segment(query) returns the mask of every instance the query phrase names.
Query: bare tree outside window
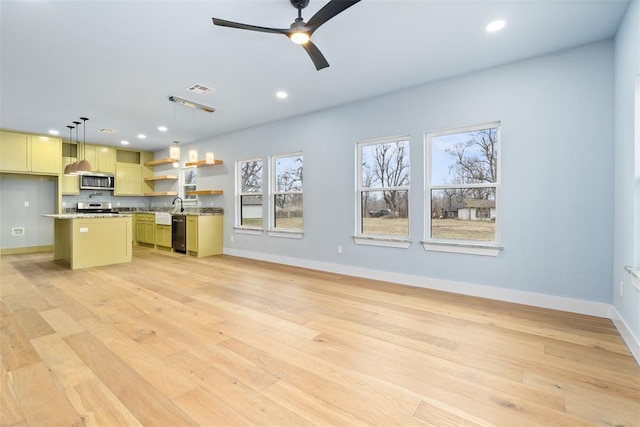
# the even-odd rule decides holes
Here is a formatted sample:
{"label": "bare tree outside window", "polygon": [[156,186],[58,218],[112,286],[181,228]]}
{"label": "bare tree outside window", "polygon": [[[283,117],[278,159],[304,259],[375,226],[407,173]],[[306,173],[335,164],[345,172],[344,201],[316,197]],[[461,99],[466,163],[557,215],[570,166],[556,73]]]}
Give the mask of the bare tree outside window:
{"label": "bare tree outside window", "polygon": [[258,228],[263,228],[263,199],[262,195],[263,175],[263,164],[262,160],[239,161],[239,186],[240,190],[239,199],[239,225],[243,227]]}
{"label": "bare tree outside window", "polygon": [[358,153],[360,168],[360,173],[358,189],[360,195],[359,206],[360,204],[359,234],[366,235],[399,236],[408,236],[409,232],[408,211],[409,183],[409,140],[405,137],[395,139],[389,139],[372,142],[363,142],[358,145]]}
{"label": "bare tree outside window", "polygon": [[467,128],[459,131],[432,133],[427,135],[430,157],[428,187],[430,238],[448,240],[483,241],[496,242],[496,235],[498,170],[499,128],[497,124],[484,127]]}
{"label": "bare tree outside window", "polygon": [[277,156],[273,158],[274,182],[273,180],[274,213],[273,226],[276,228],[295,230],[302,230],[303,226],[303,158],[302,154],[292,154],[290,155]]}
{"label": "bare tree outside window", "polygon": [[182,185],[183,189],[182,196],[185,202],[191,201],[193,204],[197,199],[197,195],[187,194],[187,192],[193,191],[197,191],[197,168],[191,167],[187,168],[182,168]]}

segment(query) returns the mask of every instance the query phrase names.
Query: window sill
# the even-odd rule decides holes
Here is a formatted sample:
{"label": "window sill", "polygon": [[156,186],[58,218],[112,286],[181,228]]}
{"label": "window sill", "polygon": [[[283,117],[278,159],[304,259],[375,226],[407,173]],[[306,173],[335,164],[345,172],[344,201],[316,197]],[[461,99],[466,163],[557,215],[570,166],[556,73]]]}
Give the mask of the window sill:
{"label": "window sill", "polygon": [[271,237],[277,237],[295,239],[301,239],[303,236],[303,232],[298,230],[279,230],[271,229],[273,230],[268,230],[268,235]]}
{"label": "window sill", "polygon": [[234,227],[234,232],[238,234],[257,235],[262,235],[264,231],[263,229],[259,228],[238,227]]}
{"label": "window sill", "polygon": [[455,253],[476,255],[496,257],[504,248],[501,246],[493,244],[456,243],[450,242],[421,241],[423,248],[428,251]]}
{"label": "window sill", "polygon": [[406,238],[381,237],[365,236],[353,236],[354,242],[359,245],[367,245],[374,246],[391,247],[407,249],[412,243],[410,239]]}
{"label": "window sill", "polygon": [[632,278],[631,282],[636,289],[640,290],[640,268],[636,268],[629,266],[624,266],[625,270],[632,276]]}

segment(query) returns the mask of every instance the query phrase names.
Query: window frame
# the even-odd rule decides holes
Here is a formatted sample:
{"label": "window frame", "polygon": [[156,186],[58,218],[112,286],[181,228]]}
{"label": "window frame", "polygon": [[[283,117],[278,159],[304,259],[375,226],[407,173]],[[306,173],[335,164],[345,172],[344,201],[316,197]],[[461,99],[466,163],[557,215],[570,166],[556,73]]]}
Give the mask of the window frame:
{"label": "window frame", "polygon": [[[355,179],[356,181],[354,197],[355,201],[355,234],[352,236],[356,244],[363,245],[402,248],[408,248],[412,242],[410,238],[411,232],[411,215],[410,217],[411,205],[411,138],[409,134],[379,138],[357,142],[355,146]],[[407,191],[407,236],[376,234],[366,234],[362,232],[363,228],[362,217],[362,198],[363,192],[382,191]],[[363,161],[362,159],[363,147],[393,143],[399,142],[406,142],[409,149],[408,158],[409,172],[408,170],[409,181],[409,185],[390,187],[365,187],[363,184]]]}
{"label": "window frame", "polygon": [[[264,192],[265,162],[263,158],[251,158],[253,159],[240,160],[236,162],[236,205],[235,225],[234,230],[239,233],[244,234],[248,234],[261,235],[264,231],[266,219],[264,209],[265,203]],[[262,226],[250,226],[242,224],[242,196],[257,196],[262,196],[262,202],[260,206],[262,223]],[[251,162],[258,162],[262,163],[261,182],[260,193],[244,193],[242,190],[244,187],[242,172],[242,165]]]}
{"label": "window frame", "polygon": [[[274,237],[279,237],[299,239],[303,237],[304,231],[304,184],[302,181],[302,190],[288,191],[277,191],[277,173],[276,162],[280,159],[290,157],[302,157],[302,177],[304,181],[304,158],[303,151],[290,152],[270,156],[269,187],[269,203],[268,201],[269,211],[268,220],[269,222],[268,235]],[[302,228],[298,229],[276,227],[276,217],[275,213],[276,207],[275,197],[279,195],[298,195],[302,196],[303,203],[302,212]]]}
{"label": "window frame", "polygon": [[197,191],[198,171],[196,166],[187,166],[180,168],[180,188],[179,192],[180,196],[183,201],[183,205],[188,206],[197,206],[198,200],[198,196],[196,195],[191,196],[186,194],[186,188],[187,184],[185,183],[186,179],[185,174],[189,171],[195,171],[196,180],[195,189]]}
{"label": "window frame", "polygon": [[[495,121],[481,124],[424,132],[424,189],[423,193],[424,213],[424,240],[421,242],[425,250],[430,251],[470,254],[474,255],[497,256],[503,248],[500,244],[500,226],[502,213],[500,192],[501,182],[501,168],[502,148],[501,121]],[[433,154],[432,149],[432,140],[437,137],[483,130],[496,128],[497,150],[496,169],[496,183],[453,184],[433,185],[431,182]],[[495,188],[495,233],[493,241],[465,240],[435,238],[431,236],[432,217],[431,194],[432,190],[453,189],[484,188]]]}

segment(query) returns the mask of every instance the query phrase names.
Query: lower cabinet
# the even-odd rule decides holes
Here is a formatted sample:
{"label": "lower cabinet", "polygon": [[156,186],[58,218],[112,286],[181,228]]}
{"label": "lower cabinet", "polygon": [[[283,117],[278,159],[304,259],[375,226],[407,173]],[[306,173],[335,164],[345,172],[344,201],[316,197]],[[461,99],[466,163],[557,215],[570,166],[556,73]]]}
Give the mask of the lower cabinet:
{"label": "lower cabinet", "polygon": [[172,233],[171,226],[169,225],[156,224],[155,235],[155,245],[168,248],[171,248],[172,244]]}
{"label": "lower cabinet", "polygon": [[198,257],[222,254],[223,244],[223,215],[187,215],[186,233],[187,235],[186,240],[187,254]]}
{"label": "lower cabinet", "polygon": [[156,228],[155,220],[155,216],[152,212],[152,214],[136,214],[136,240],[138,243],[142,243],[151,245],[155,245],[155,226]]}

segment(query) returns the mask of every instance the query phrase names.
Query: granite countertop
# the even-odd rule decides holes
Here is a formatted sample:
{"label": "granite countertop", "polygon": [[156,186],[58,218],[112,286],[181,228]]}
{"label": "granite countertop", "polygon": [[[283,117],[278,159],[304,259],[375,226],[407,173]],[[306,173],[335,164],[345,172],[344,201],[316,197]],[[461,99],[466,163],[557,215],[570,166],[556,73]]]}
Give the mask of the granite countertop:
{"label": "granite countertop", "polygon": [[74,213],[66,213],[62,214],[43,214],[42,217],[48,217],[56,219],[70,219],[93,218],[117,218],[132,217],[132,214],[122,213],[80,213],[82,214]]}
{"label": "granite countertop", "polygon": [[[121,216],[126,215],[130,216],[137,213],[152,213],[161,212],[168,213],[172,215],[194,215],[198,216],[217,215],[224,215],[224,208],[216,207],[185,207],[184,212],[175,211],[174,208],[156,208],[136,207],[132,208],[124,207],[119,207],[114,209],[118,214],[78,214],[74,208],[67,208],[63,210],[63,214],[59,215],[76,215],[73,217],[80,217],[80,215],[106,215],[106,217],[119,215]],[[43,215],[47,217],[51,215]]]}

